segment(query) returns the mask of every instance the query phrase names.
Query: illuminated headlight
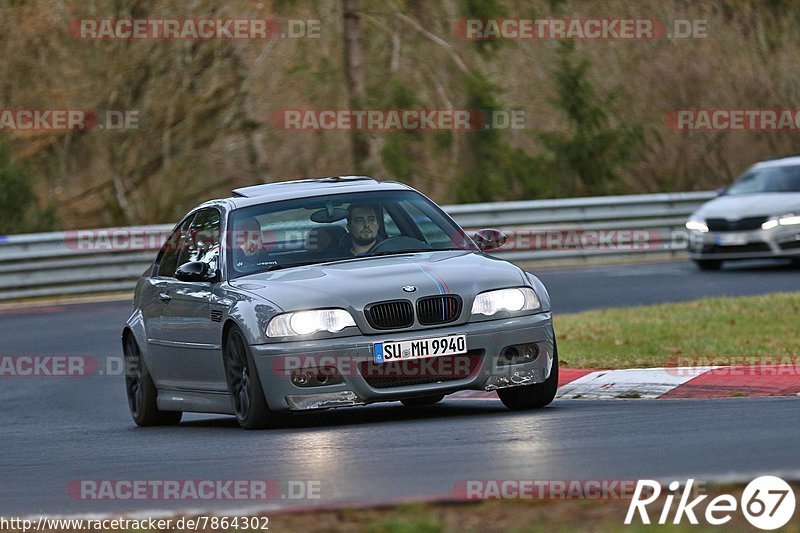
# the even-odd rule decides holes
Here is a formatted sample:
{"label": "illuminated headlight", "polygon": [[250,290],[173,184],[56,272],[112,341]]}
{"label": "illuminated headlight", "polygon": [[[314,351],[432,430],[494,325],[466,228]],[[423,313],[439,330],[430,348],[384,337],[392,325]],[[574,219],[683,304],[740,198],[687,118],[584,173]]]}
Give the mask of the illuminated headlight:
{"label": "illuminated headlight", "polygon": [[472,315],[482,315],[491,316],[499,312],[505,311],[516,312],[514,311],[533,310],[540,308],[541,304],[534,290],[530,288],[512,288],[498,290],[482,293],[477,295],[473,303],[472,310]]}
{"label": "illuminated headlight", "polygon": [[692,217],[685,225],[688,230],[692,231],[696,231],[704,233],[710,231],[704,219],[697,217]]}
{"label": "illuminated headlight", "polygon": [[286,313],[278,315],[271,319],[266,329],[266,335],[270,337],[284,337],[302,335],[307,335],[322,331],[334,333],[342,330],[347,327],[356,325],[351,315],[343,309],[320,309]]}
{"label": "illuminated headlight", "polygon": [[762,229],[767,230],[774,228],[778,226],[784,226],[795,225],[800,224],[800,215],[792,213],[788,213],[781,216],[771,218],[762,224]]}

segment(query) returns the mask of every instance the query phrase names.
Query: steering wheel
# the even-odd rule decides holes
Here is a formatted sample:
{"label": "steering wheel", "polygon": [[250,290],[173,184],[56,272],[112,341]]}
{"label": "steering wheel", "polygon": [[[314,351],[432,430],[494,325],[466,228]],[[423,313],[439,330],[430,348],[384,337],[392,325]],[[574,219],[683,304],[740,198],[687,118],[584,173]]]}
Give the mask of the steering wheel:
{"label": "steering wheel", "polygon": [[406,250],[421,250],[419,249],[429,250],[433,249],[431,245],[420,240],[407,236],[401,235],[397,236],[391,237],[375,245],[370,251],[370,253],[387,252],[402,252]]}

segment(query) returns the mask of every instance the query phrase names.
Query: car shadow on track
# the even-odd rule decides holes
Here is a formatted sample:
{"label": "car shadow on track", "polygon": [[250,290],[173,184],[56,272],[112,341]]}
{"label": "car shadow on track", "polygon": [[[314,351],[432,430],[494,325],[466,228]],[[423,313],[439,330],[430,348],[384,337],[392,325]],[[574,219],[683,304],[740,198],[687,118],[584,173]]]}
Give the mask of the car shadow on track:
{"label": "car shadow on track", "polygon": [[[498,401],[478,400],[460,400],[446,400],[434,406],[418,407],[406,407],[398,402],[361,407],[333,409],[326,411],[294,413],[285,420],[278,429],[272,431],[303,429],[317,429],[344,426],[356,426],[403,422],[412,422],[439,419],[450,419],[458,417],[484,417],[493,415],[512,418],[546,414],[564,407],[563,402],[556,402],[552,405],[540,410],[524,411],[510,411]],[[239,428],[238,424],[232,416],[211,419],[193,420],[182,422],[179,427],[192,428]]]}
{"label": "car shadow on track", "polygon": [[794,264],[791,260],[783,259],[766,259],[762,260],[753,260],[731,261],[725,262],[722,268],[718,271],[711,273],[713,275],[727,272],[731,273],[738,272],[772,272],[779,271],[783,272],[796,271],[800,271],[800,264]]}

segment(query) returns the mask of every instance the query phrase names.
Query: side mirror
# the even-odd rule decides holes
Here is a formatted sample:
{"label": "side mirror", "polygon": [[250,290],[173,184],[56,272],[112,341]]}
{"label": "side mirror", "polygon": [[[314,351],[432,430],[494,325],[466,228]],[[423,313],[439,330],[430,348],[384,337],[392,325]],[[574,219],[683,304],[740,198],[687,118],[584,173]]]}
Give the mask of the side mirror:
{"label": "side mirror", "polygon": [[499,230],[493,229],[483,229],[478,231],[473,235],[473,239],[481,251],[489,251],[497,249],[503,246],[507,240],[507,236]]}
{"label": "side mirror", "polygon": [[216,271],[210,271],[208,264],[200,261],[195,261],[186,263],[180,266],[175,273],[175,278],[180,281],[189,282],[212,282],[216,281],[217,275]]}
{"label": "side mirror", "polygon": [[728,188],[729,187],[722,187],[715,190],[715,192],[717,197],[724,195],[727,192]]}

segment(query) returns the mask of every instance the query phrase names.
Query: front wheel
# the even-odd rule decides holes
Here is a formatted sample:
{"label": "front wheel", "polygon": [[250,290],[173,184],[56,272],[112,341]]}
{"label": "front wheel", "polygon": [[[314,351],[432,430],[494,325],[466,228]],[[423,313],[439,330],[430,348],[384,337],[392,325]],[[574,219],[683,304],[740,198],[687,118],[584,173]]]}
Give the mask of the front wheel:
{"label": "front wheel", "polygon": [[160,411],[157,406],[157,390],[142,357],[137,343],[132,334],[126,334],[123,343],[126,393],[131,414],[134,421],[140,427],[167,425],[177,425],[183,416],[181,411]]}
{"label": "front wheel", "polygon": [[498,390],[498,397],[506,407],[512,410],[524,410],[544,407],[550,404],[554,399],[557,391],[558,383],[558,355],[557,348],[554,344],[554,354],[551,372],[549,377],[542,383],[506,388]]}
{"label": "front wheel", "polygon": [[226,342],[224,355],[226,378],[236,418],[242,428],[247,429],[263,429],[277,427],[279,419],[278,415],[268,407],[252,355],[241,331],[234,326],[228,334]]}

